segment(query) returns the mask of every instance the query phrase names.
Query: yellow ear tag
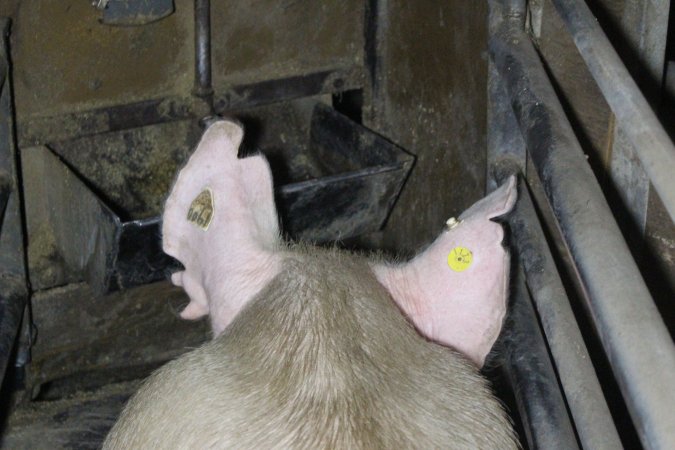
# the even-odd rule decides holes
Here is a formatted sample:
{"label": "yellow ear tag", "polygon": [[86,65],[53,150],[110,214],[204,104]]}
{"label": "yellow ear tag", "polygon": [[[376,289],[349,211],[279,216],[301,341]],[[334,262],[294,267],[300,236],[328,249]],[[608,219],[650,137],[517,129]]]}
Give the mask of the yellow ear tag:
{"label": "yellow ear tag", "polygon": [[205,188],[191,203],[187,216],[187,220],[202,229],[206,231],[210,224],[213,217],[214,208],[213,195],[211,189]]}
{"label": "yellow ear tag", "polygon": [[469,268],[472,263],[473,259],[473,255],[471,251],[464,247],[458,246],[453,249],[449,254],[447,259],[449,267],[456,272],[462,272]]}

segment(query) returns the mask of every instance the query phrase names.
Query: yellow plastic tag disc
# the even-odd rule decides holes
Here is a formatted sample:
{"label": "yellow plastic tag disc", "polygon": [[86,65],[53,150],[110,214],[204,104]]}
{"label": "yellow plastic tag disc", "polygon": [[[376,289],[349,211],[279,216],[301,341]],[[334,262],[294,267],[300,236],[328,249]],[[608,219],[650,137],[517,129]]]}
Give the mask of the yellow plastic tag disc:
{"label": "yellow plastic tag disc", "polygon": [[463,272],[471,266],[473,260],[473,256],[472,252],[468,249],[464,247],[460,246],[456,247],[449,253],[447,261],[448,261],[448,265],[453,271],[458,272]]}

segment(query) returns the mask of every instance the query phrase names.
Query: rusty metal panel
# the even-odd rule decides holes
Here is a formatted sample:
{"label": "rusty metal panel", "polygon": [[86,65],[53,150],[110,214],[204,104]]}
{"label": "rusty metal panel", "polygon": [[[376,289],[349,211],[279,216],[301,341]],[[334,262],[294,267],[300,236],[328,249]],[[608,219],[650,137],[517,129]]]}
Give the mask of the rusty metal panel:
{"label": "rusty metal panel", "polygon": [[393,0],[376,2],[378,20],[374,46],[375,62],[372,128],[417,156],[416,163],[390,218],[382,238],[374,236],[375,245],[398,251],[412,251],[435,236],[448,217],[461,211],[484,193],[486,160],[487,46],[487,3],[456,0],[432,2],[414,2]]}
{"label": "rusty metal panel", "polygon": [[363,55],[363,30],[364,2],[357,0],[344,0],[337,2],[319,2],[311,0],[284,0],[280,1],[254,0],[212,2],[212,26],[213,84],[216,94],[233,84],[239,84],[301,75],[318,71],[362,65]]}
{"label": "rusty metal panel", "polygon": [[19,3],[12,37],[17,119],[20,126],[24,120],[105,106],[178,95],[189,95],[193,79],[192,59],[193,55],[192,4],[191,0],[176,0],[176,13],[158,22],[140,27],[114,27],[99,23],[100,12],[91,6],[90,2],[78,0],[27,0]]}
{"label": "rusty metal panel", "polygon": [[84,284],[74,284],[37,293],[33,297],[33,318],[39,333],[33,348],[33,360],[28,369],[26,382],[28,387],[36,387],[43,383],[81,373],[107,372],[110,379],[124,379],[124,371],[136,367],[162,363],[204,342],[209,334],[207,321],[193,322],[180,319],[178,313],[188,301],[186,294],[180,289],[172,286],[167,282],[160,282],[125,291],[117,292],[105,297],[98,297]]}

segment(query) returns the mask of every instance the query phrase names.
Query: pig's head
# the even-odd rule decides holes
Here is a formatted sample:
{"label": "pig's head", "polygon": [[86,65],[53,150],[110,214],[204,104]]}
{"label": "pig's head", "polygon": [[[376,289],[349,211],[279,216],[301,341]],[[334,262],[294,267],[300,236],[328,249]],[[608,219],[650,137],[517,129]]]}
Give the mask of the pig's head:
{"label": "pig's head", "polygon": [[[209,314],[215,336],[220,334],[244,305],[280,271],[283,259],[270,168],[262,155],[239,159],[237,155],[243,134],[241,126],[233,122],[221,120],[210,124],[187,164],[180,172],[165,205],[162,230],[164,251],[181,262],[186,270],[174,274],[171,281],[185,289],[191,301],[181,314],[184,319],[195,319]],[[507,253],[501,245],[504,229],[490,219],[509,212],[517,198],[514,178],[462,214],[428,249],[405,265],[397,266],[373,264],[376,276],[421,333],[428,338],[461,351],[480,367],[500,331],[506,307],[509,262]]]}
{"label": "pig's head", "polygon": [[399,306],[424,336],[441,344],[453,347],[466,355],[480,367],[499,334],[506,311],[509,273],[509,255],[502,245],[504,233],[501,225],[490,220],[511,211],[517,196],[516,180],[512,176],[508,181],[488,196],[477,202],[457,219],[449,219],[446,229],[429,248],[408,263],[400,266],[377,265],[373,268],[379,280],[388,289]]}
{"label": "pig's head", "polygon": [[203,135],[196,149],[185,166],[180,172],[165,205],[162,229],[164,251],[182,263],[186,270],[172,274],[173,283],[183,287],[190,298],[190,302],[180,315],[186,319],[197,319],[209,313],[215,335],[219,334],[247,301],[255,295],[279,270],[279,258],[277,254],[279,242],[278,218],[275,210],[271,175],[267,161],[260,155],[238,159],[238,149],[243,137],[242,127],[235,122],[220,120],[211,124]]}

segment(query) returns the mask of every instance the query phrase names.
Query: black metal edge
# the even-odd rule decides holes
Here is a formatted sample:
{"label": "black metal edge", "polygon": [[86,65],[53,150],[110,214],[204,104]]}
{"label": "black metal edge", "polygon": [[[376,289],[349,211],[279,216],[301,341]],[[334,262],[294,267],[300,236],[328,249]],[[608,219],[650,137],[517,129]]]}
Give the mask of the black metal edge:
{"label": "black metal edge", "polygon": [[[45,117],[26,118],[17,124],[17,138],[20,148],[73,139],[86,136],[185,119],[200,119],[209,112],[204,109],[204,102],[195,98],[175,96],[148,100],[122,105],[116,105],[78,112],[61,114]],[[310,74],[248,84],[236,85],[214,94],[214,107],[217,113],[223,113],[236,108],[247,108],[282,101],[361,88],[362,84],[362,70],[357,67],[329,70]]]}
{"label": "black metal edge", "polygon": [[327,70],[275,80],[263,81],[251,84],[234,86],[221,93],[216,92],[214,96],[214,108],[216,113],[225,113],[231,110],[247,108],[282,101],[325,94],[336,93],[360,88],[363,83],[363,70],[357,67]]}

